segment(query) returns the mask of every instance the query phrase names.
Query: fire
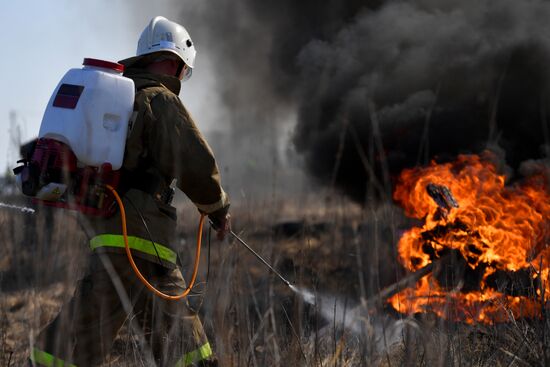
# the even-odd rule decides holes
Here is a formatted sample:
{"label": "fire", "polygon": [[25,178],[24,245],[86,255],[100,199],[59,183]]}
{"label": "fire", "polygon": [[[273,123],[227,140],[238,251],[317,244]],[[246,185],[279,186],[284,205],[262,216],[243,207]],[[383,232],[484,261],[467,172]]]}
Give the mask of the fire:
{"label": "fire", "polygon": [[[426,167],[409,169],[401,172],[394,194],[394,199],[403,206],[408,217],[420,219],[424,223],[405,232],[398,243],[399,260],[409,271],[415,271],[437,260],[434,272],[418,281],[415,286],[404,290],[391,298],[388,302],[397,310],[403,313],[413,313],[431,311],[442,317],[457,321],[493,323],[508,320],[512,317],[538,317],[550,291],[550,196],[546,181],[542,175],[529,178],[520,184],[507,186],[505,176],[498,173],[497,168],[490,160],[491,156],[487,153],[481,156],[473,155],[461,155],[455,162],[443,164],[432,163]],[[504,285],[518,282],[502,282],[511,279],[523,279],[524,288]],[[447,260],[452,253],[454,261],[451,265]]]}

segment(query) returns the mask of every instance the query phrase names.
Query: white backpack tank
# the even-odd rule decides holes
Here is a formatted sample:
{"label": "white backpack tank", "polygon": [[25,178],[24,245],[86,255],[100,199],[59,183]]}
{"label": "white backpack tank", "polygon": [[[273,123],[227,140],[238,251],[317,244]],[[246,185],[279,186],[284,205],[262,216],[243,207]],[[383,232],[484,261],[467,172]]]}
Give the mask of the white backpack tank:
{"label": "white backpack tank", "polygon": [[47,138],[56,140],[69,145],[80,163],[87,166],[99,167],[104,163],[110,163],[113,170],[118,170],[122,165],[124,155],[128,126],[133,110],[135,90],[133,81],[121,75],[124,69],[122,64],[87,58],[83,62],[84,67],[80,69],[72,69],[67,72],[59,83],[49,101],[40,127],[39,138]]}

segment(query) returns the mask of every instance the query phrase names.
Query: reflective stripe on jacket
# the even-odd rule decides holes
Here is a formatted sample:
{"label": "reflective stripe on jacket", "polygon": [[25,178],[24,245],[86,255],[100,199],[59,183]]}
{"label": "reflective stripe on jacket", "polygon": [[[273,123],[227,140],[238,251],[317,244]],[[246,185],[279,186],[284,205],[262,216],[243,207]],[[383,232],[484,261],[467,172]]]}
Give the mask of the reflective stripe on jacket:
{"label": "reflective stripe on jacket", "polygon": [[41,350],[37,348],[33,348],[31,352],[30,360],[38,366],[51,367],[78,367],[73,364],[60,359],[49,353]]}
{"label": "reflective stripe on jacket", "polygon": [[[129,236],[128,241],[129,247],[133,250],[155,257],[160,258],[162,262],[166,261],[176,265],[177,255],[174,251],[158,243],[155,243],[149,240],[142,239],[137,237]],[[92,250],[102,247],[125,248],[124,240],[122,235],[107,234],[103,234],[93,237],[90,241],[90,246]]]}

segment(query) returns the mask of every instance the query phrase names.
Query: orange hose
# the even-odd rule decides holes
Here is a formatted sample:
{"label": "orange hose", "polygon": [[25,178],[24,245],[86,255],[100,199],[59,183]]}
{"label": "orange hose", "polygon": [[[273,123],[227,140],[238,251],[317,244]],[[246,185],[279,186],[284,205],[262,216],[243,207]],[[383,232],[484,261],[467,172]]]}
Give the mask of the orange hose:
{"label": "orange hose", "polygon": [[190,283],[181,295],[169,295],[162,292],[157,289],[146,280],[137,267],[133,259],[131,251],[129,247],[128,241],[125,210],[122,201],[114,188],[109,185],[105,185],[113,194],[119,206],[120,210],[122,225],[122,229],[126,253],[131,266],[136,275],[145,286],[155,294],[160,297],[167,300],[179,300],[188,295],[194,285],[197,276],[200,258],[200,253],[202,238],[202,232],[205,218],[205,214],[201,214],[197,236],[197,244],[194,267]]}

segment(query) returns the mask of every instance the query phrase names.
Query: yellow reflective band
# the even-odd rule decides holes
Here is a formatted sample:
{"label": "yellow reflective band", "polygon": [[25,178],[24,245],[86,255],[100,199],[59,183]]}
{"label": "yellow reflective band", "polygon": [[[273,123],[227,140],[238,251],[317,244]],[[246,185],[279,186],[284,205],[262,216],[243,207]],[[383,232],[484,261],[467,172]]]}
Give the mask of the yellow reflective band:
{"label": "yellow reflective band", "polygon": [[49,367],[78,367],[75,365],[64,361],[46,352],[40,350],[36,348],[33,348],[30,358],[34,363],[42,366]]}
{"label": "yellow reflective band", "polygon": [[207,343],[195,350],[184,355],[175,365],[175,367],[184,367],[189,366],[194,363],[207,359],[213,355],[212,350],[209,343]]}
{"label": "yellow reflective band", "polygon": [[[170,249],[158,243],[154,243],[154,247],[151,241],[132,236],[128,236],[128,244],[131,249],[139,251],[155,257],[159,256],[163,260],[176,264],[177,254]],[[92,250],[102,247],[110,247],[125,248],[123,235],[103,234],[93,237],[90,241],[90,246]]]}

